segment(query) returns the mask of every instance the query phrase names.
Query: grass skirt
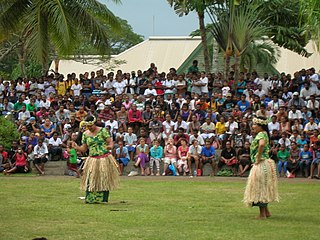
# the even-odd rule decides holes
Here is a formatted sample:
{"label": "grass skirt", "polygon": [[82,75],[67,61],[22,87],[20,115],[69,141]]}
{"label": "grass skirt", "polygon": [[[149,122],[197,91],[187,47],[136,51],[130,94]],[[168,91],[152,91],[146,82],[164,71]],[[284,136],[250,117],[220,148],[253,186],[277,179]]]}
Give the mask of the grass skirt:
{"label": "grass skirt", "polygon": [[278,189],[278,182],[276,172],[276,167],[274,162],[272,159],[268,159],[261,162],[257,165],[253,165],[248,178],[243,201],[246,205],[250,207],[254,204],[274,202],[279,202]]}
{"label": "grass skirt", "polygon": [[115,189],[119,186],[119,180],[120,180],[117,162],[111,154],[110,155],[104,156],[100,158],[91,157],[89,156],[86,160],[85,165],[84,163],[83,173],[81,181],[80,189],[91,192],[109,191]]}

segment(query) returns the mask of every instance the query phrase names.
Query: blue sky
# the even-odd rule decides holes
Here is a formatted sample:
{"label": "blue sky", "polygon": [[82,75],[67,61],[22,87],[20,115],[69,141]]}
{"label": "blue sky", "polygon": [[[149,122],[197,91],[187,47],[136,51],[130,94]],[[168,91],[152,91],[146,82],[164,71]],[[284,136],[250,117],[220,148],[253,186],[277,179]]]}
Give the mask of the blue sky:
{"label": "blue sky", "polygon": [[121,0],[122,4],[116,4],[110,0],[101,0],[99,1],[105,3],[110,10],[117,16],[128,21],[128,22],[136,33],[141,35],[146,38],[150,36],[187,36],[194,30],[198,29],[198,19],[196,13],[189,13],[187,16],[179,17],[170,6],[166,0]]}

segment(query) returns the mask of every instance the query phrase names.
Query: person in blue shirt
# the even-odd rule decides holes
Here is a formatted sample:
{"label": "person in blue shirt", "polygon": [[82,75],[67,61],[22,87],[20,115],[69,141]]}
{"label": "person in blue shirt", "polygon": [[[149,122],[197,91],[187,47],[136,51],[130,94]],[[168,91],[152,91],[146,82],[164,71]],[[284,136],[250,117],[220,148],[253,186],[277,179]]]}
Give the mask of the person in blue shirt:
{"label": "person in blue shirt", "polygon": [[247,108],[251,107],[250,106],[250,104],[246,99],[246,95],[244,94],[241,95],[241,100],[237,102],[237,106],[238,105],[241,112],[245,112]]}
{"label": "person in blue shirt", "polygon": [[153,145],[150,150],[150,168],[151,176],[155,175],[154,174],[153,169],[154,162],[155,163],[157,172],[156,171],[156,176],[160,176],[160,161],[162,160],[163,156],[163,147],[162,147],[157,139],[156,138],[153,142]]}
{"label": "person in blue shirt", "polygon": [[302,174],[303,177],[306,177],[305,171],[307,168],[307,176],[311,175],[310,174],[310,166],[313,159],[313,155],[309,149],[309,145],[307,144],[305,144],[302,151],[300,152],[299,157],[299,164]]}
{"label": "person in blue shirt", "polygon": [[201,154],[200,166],[199,166],[201,170],[201,174],[203,174],[203,168],[205,164],[210,163],[212,167],[212,174],[214,177],[215,171],[215,149],[211,144],[210,140],[209,139],[205,141],[205,145],[202,149]]}
{"label": "person in blue shirt", "polygon": [[130,160],[129,151],[128,153],[128,148],[124,146],[123,140],[118,142],[119,147],[116,150],[116,159],[119,164],[119,171],[121,176],[123,173],[124,167],[125,165],[126,167]]}

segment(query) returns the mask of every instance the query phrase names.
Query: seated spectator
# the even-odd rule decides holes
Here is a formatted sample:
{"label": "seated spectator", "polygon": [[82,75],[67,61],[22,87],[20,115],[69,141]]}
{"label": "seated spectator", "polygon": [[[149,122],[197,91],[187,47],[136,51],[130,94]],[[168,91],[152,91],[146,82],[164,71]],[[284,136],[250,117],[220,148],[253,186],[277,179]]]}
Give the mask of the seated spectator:
{"label": "seated spectator", "polygon": [[169,138],[167,143],[164,148],[164,171],[162,175],[165,176],[168,169],[168,166],[171,164],[174,168],[176,172],[176,175],[180,175],[179,174],[177,171],[177,149],[175,145],[174,147],[174,142],[173,138]]}
{"label": "seated spectator", "polygon": [[181,139],[181,146],[178,147],[178,158],[177,167],[180,174],[184,173],[183,174],[183,176],[186,176],[187,173],[190,173],[188,166],[188,156],[189,148],[187,145],[187,140],[185,139]]}
{"label": "seated spectator", "polygon": [[42,175],[46,174],[45,173],[44,170],[45,164],[48,160],[48,149],[46,145],[44,144],[42,139],[40,139],[39,138],[38,143],[34,148],[34,165],[38,172]]}
{"label": "seated spectator", "polygon": [[[319,141],[315,143],[312,148],[313,158],[312,162],[311,163],[310,173],[308,178],[310,179],[315,178],[319,179],[320,175],[320,143]],[[317,174],[314,178],[314,172],[317,168]]]}
{"label": "seated spectator", "polygon": [[198,118],[194,115],[191,116],[191,121],[188,126],[188,132],[189,134],[194,130],[198,130],[196,131],[200,132],[201,124],[197,119]]}
{"label": "seated spectator", "polygon": [[268,129],[270,134],[272,134],[273,130],[281,131],[280,130],[280,124],[281,123],[277,122],[277,116],[275,115],[273,115],[271,119],[271,122],[268,123]]}
{"label": "seated spectator", "polygon": [[184,133],[184,128],[179,128],[179,129],[178,133],[174,136],[174,143],[178,148],[181,144],[181,141],[184,140],[187,142],[189,142],[189,135]]}
{"label": "seated spectator", "polygon": [[238,156],[239,170],[239,176],[242,177],[244,176],[245,172],[249,169],[251,165],[250,152],[250,143],[245,141],[244,148],[239,149],[237,156]]}
{"label": "seated spectator", "polygon": [[313,156],[312,154],[309,150],[309,145],[307,144],[305,144],[302,151],[300,153],[298,161],[299,161],[299,166],[301,170],[302,176],[302,177],[306,177],[306,169],[307,171],[307,176],[310,176],[310,168],[313,158],[312,160]]}
{"label": "seated spectator", "polygon": [[141,176],[148,175],[149,175],[149,168],[146,167],[146,163],[149,162],[149,156],[148,158],[149,150],[149,146],[146,144],[144,139],[142,138],[140,139],[140,143],[136,148],[136,154],[137,154],[134,166],[136,167],[140,167],[141,172]]}
{"label": "seated spectator", "polygon": [[127,148],[126,146],[125,148],[123,141],[119,141],[118,144],[118,148],[116,150],[116,159],[119,165],[119,169],[120,175],[123,175],[123,171],[125,166],[127,166],[130,160],[129,152]]}
{"label": "seated spectator", "polygon": [[132,104],[131,108],[128,112],[129,126],[132,127],[134,132],[137,133],[139,128],[141,127],[143,121],[142,116],[142,115],[141,111],[137,109],[137,105],[136,104]]}
{"label": "seated spectator", "polygon": [[13,173],[25,173],[29,172],[29,169],[27,165],[27,155],[23,150],[21,146],[19,146],[17,151],[14,155],[13,158],[14,162],[13,167],[9,170],[3,170],[3,173],[6,175]]}
{"label": "seated spectator", "polygon": [[150,175],[153,176],[154,176],[154,163],[156,166],[156,176],[160,176],[160,163],[163,157],[163,149],[158,140],[156,138],[153,142],[153,145],[150,150]]}
{"label": "seated spectator", "polygon": [[175,124],[171,119],[170,115],[168,114],[166,114],[166,120],[162,123],[163,129],[162,137],[164,140],[166,144],[169,138],[173,138],[173,129]]}
{"label": "seated spectator", "polygon": [[289,149],[290,147],[291,142],[290,142],[289,138],[288,138],[286,133],[282,133],[278,143],[279,143],[280,147],[282,146],[280,145],[284,145],[286,149]]}
{"label": "seated spectator", "polygon": [[149,124],[149,128],[150,132],[149,136],[152,143],[156,138],[159,141],[161,141],[162,138],[161,133],[162,126],[162,122],[158,120],[158,117],[154,115],[153,118],[153,119]]}
{"label": "seated spectator", "polygon": [[66,145],[60,140],[62,139],[58,137],[58,133],[56,132],[54,132],[53,135],[54,136],[49,139],[48,151],[49,151],[50,160],[54,161],[61,160],[63,156],[62,155],[62,147],[66,147]]}
{"label": "seated spectator", "polygon": [[124,137],[125,146],[127,147],[130,157],[131,162],[132,161],[134,157],[134,153],[136,152],[136,146],[137,138],[136,134],[133,133],[133,131],[132,127],[129,127],[128,129],[128,133],[125,134]]}
{"label": "seated spectator", "polygon": [[221,154],[221,158],[218,164],[217,173],[224,165],[231,166],[232,168],[233,176],[236,176],[236,170],[237,162],[236,153],[234,148],[232,148],[230,140],[226,142],[226,147],[222,150]]}
{"label": "seated spectator", "polygon": [[[278,162],[278,171],[279,177],[284,176],[286,176],[287,171],[287,167],[288,161],[290,157],[290,154],[287,148],[283,143],[282,145],[281,143],[280,148],[277,154]],[[283,168],[283,173],[282,171]]]}
{"label": "seated spectator", "polygon": [[141,127],[139,131],[138,136],[137,144],[140,144],[140,139],[144,138],[142,139],[144,139],[146,144],[149,146],[151,145],[152,141],[151,141],[147,132],[147,129],[143,127]]}
{"label": "seated spectator", "polygon": [[121,110],[117,112],[116,115],[118,123],[118,126],[123,128],[125,132],[126,131],[127,131],[128,118],[128,114],[126,110],[125,106],[123,106],[119,109]]}
{"label": "seated spectator", "polygon": [[185,133],[186,131],[187,133],[188,127],[187,121],[186,123],[184,120],[183,120],[181,115],[178,115],[177,120],[175,123],[174,128],[174,133],[178,133],[179,129],[179,128],[183,128]]}
{"label": "seated spectator", "polygon": [[210,140],[206,140],[205,142],[205,146],[203,147],[202,148],[200,164],[200,171],[198,171],[197,175],[199,176],[203,175],[203,169],[204,165],[208,163],[211,164],[212,168],[212,173],[213,177],[215,174],[215,149],[211,144]]}
{"label": "seated spectator", "polygon": [[215,136],[214,131],[215,133],[215,125],[211,120],[210,118],[206,118],[205,121],[205,123],[203,123],[200,129],[201,135],[201,136],[204,140],[209,139],[211,142],[214,136]]}
{"label": "seated spectator", "polygon": [[53,124],[49,121],[51,120],[47,118],[48,119],[45,119],[44,125],[43,123],[40,127],[40,130],[45,133],[45,137],[48,139],[50,139],[53,135],[54,131],[55,133],[55,128]]}
{"label": "seated spectator", "polygon": [[306,105],[304,100],[303,99],[299,97],[299,93],[297,92],[295,92],[293,93],[293,97],[290,101],[289,99],[288,106],[289,107],[295,106],[295,108],[299,110],[303,108]]}
{"label": "seated spectator", "polygon": [[195,139],[192,141],[192,145],[189,147],[188,156],[188,167],[190,171],[190,174],[192,174],[192,163],[196,164],[195,165],[194,175],[201,176],[201,172],[199,169],[199,165],[201,158],[202,148],[199,144],[197,139]]}
{"label": "seated spectator", "polygon": [[291,123],[293,123],[295,120],[302,121],[303,117],[302,114],[300,110],[297,110],[297,108],[294,104],[293,106],[292,104],[291,109],[288,114],[288,118]]}
{"label": "seated spectator", "polygon": [[4,149],[3,145],[0,144],[0,172],[4,171],[5,169],[9,169],[11,165],[10,164],[9,160],[8,159],[8,154]]}

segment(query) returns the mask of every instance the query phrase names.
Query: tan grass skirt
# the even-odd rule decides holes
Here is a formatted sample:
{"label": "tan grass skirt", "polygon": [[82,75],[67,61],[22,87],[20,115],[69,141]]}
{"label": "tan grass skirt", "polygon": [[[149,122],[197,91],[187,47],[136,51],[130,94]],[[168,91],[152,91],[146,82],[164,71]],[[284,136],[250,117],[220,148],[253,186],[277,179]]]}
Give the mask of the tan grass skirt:
{"label": "tan grass skirt", "polygon": [[253,165],[248,178],[243,201],[250,208],[253,204],[262,203],[279,202],[278,187],[278,181],[276,173],[276,167],[275,163],[272,159],[268,159],[263,161],[257,165]]}
{"label": "tan grass skirt", "polygon": [[116,189],[119,185],[120,180],[117,162],[111,154],[109,155],[97,158],[88,156],[84,165],[82,178],[81,180],[80,189],[91,192],[108,191]]}

